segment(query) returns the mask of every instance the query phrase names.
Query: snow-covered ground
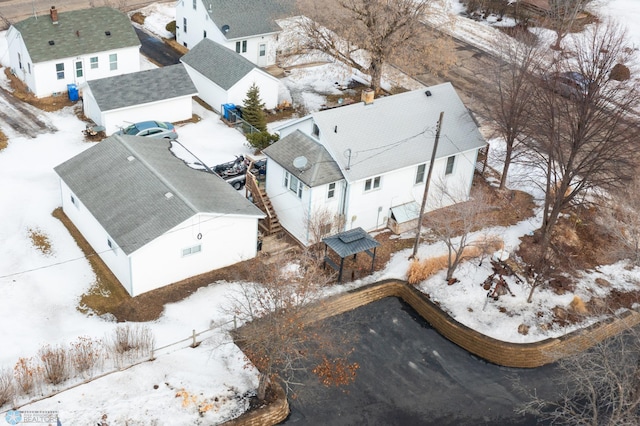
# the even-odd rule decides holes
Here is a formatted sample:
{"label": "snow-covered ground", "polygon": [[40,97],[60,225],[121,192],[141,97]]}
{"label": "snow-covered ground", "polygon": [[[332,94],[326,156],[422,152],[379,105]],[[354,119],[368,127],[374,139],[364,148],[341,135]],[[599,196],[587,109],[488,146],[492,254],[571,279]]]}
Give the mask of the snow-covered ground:
{"label": "snow-covered ground", "polygon": [[[58,179],[52,167],[92,146],[82,139],[83,123],[69,109],[47,114],[59,131],[32,139],[9,133],[9,146],[0,152],[0,261],[0,295],[5,307],[0,313],[0,368],[12,368],[20,357],[33,358],[43,344],[68,344],[82,335],[104,340],[117,325],[107,318],[81,314],[77,309],[79,297],[90,288],[95,279],[89,264],[64,227],[51,213],[60,204]],[[215,424],[235,416],[246,408],[246,396],[257,384],[256,372],[246,368],[245,361],[222,328],[207,334],[208,338],[197,348],[173,347],[158,354],[157,359],[99,379],[20,408],[35,411],[56,411],[63,425],[97,424],[103,417],[111,425]],[[602,277],[612,284],[611,288],[636,288],[640,271],[617,265],[603,267],[585,276],[575,293],[559,296],[549,291],[538,290],[533,304],[526,304],[527,287],[509,282],[515,297],[503,296],[497,301],[489,300],[480,284],[489,273],[487,261],[480,267],[470,262],[462,265],[456,276],[462,282],[451,286],[445,286],[442,273],[419,285],[461,322],[488,335],[507,341],[528,342],[564,334],[570,329],[542,329],[536,313],[557,305],[566,307],[575,295],[587,300],[603,290],[595,285],[595,278]],[[200,331],[231,320],[225,308],[227,294],[238,287],[238,283],[214,283],[178,303],[168,305],[160,319],[147,324],[155,334],[157,347],[189,337],[192,330]],[[178,127],[180,141],[200,159],[211,165],[230,160],[236,155],[250,153],[243,136],[221,123],[215,115],[194,103],[194,110],[203,120]],[[343,77],[330,64],[314,68],[303,68],[287,77],[286,84],[290,91],[302,94],[299,98],[309,110],[318,109],[324,98],[310,95],[312,91],[334,90],[332,84]],[[636,46],[640,46],[640,31],[635,24],[640,21],[640,0],[612,0],[599,11],[627,23]],[[454,33],[488,48],[495,45],[496,30],[488,25],[457,17]],[[336,292],[386,278],[405,278],[409,251],[396,253],[385,269],[366,279],[330,290]],[[173,2],[153,5],[142,11],[148,16],[144,26],[154,33],[165,35],[164,25],[174,18]],[[520,237],[539,227],[539,218],[535,217],[508,228],[484,230],[503,237],[506,251],[516,249]],[[51,252],[43,253],[32,244],[28,234],[33,231],[46,235],[51,243]],[[434,256],[446,251],[439,245],[420,247],[421,257]],[[0,33],[0,63],[7,66],[5,33]],[[527,337],[516,332],[521,323],[532,327]],[[517,170],[514,165],[512,185],[518,186]],[[0,72],[0,85],[8,87],[4,74]],[[450,0],[454,11],[461,8],[456,0]],[[500,150],[500,142],[494,140],[492,149]],[[178,155],[189,155],[183,150],[176,148]],[[0,412],[0,425],[5,421],[5,414]],[[20,398],[17,403],[22,406],[28,398]],[[143,69],[154,66],[144,60]],[[57,387],[62,389],[79,378]],[[502,306],[510,315],[499,312]],[[53,389],[49,387],[41,390],[45,393]]]}

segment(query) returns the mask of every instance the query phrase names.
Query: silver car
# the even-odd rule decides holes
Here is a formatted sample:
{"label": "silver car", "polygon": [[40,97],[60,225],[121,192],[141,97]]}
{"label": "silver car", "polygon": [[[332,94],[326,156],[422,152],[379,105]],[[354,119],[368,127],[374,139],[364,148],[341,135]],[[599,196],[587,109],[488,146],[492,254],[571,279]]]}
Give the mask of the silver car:
{"label": "silver car", "polygon": [[146,137],[163,138],[172,140],[177,139],[178,135],[172,123],[160,121],[143,121],[145,122],[134,123],[114,133],[120,135],[144,136]]}

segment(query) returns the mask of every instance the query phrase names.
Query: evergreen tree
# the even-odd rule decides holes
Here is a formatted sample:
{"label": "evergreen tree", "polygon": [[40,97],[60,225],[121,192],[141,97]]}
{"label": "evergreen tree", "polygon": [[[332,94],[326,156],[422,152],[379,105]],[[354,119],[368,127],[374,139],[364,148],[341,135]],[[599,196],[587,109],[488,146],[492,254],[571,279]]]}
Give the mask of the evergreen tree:
{"label": "evergreen tree", "polygon": [[264,111],[264,104],[260,97],[259,89],[254,82],[248,90],[242,111],[242,118],[254,127],[261,132],[267,131],[266,118]]}

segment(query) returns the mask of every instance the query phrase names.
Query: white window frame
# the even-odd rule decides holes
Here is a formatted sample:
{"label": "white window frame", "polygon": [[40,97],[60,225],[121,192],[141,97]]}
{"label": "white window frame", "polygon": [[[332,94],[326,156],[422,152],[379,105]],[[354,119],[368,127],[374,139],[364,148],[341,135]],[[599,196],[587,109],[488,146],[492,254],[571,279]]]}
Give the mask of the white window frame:
{"label": "white window frame", "polygon": [[99,60],[98,56],[96,56],[90,58],[90,68],[93,69],[98,69],[99,67]]}
{"label": "white window frame", "polygon": [[418,165],[416,171],[416,175],[414,183],[416,185],[424,183],[426,174],[426,163],[425,163]]}
{"label": "white window frame", "polygon": [[75,64],[75,69],[76,77],[78,78],[82,78],[84,75],[83,61],[76,61]]}
{"label": "white window frame", "polygon": [[112,53],[114,54],[109,54],[109,63],[110,71],[114,71],[118,69],[118,62],[117,53]]}
{"label": "white window frame", "polygon": [[202,252],[202,249],[201,244],[198,244],[193,246],[185,248],[182,249],[182,257],[186,257],[192,255]]}
{"label": "white window frame", "polygon": [[187,18],[185,17],[183,17],[183,32],[186,33],[187,33]]}
{"label": "white window frame", "polygon": [[302,199],[302,193],[303,183],[296,177],[287,171],[285,171],[284,178],[284,186],[290,191],[295,194],[298,198]]}
{"label": "white window frame", "polygon": [[379,189],[381,186],[381,176],[378,176],[365,180],[364,187],[364,192],[368,192]]}
{"label": "white window frame", "polygon": [[331,199],[335,197],[336,183],[334,182],[329,184],[328,183],[327,198],[327,199]]}
{"label": "white window frame", "polygon": [[64,63],[58,63],[54,66],[56,67],[56,71],[57,79],[60,80],[64,80],[65,76]]}
{"label": "white window frame", "polygon": [[193,6],[193,10],[197,10],[197,0],[193,0],[192,4]]}
{"label": "white window frame", "polygon": [[445,168],[445,176],[447,176],[453,174],[455,165],[455,155],[447,158],[447,162]]}

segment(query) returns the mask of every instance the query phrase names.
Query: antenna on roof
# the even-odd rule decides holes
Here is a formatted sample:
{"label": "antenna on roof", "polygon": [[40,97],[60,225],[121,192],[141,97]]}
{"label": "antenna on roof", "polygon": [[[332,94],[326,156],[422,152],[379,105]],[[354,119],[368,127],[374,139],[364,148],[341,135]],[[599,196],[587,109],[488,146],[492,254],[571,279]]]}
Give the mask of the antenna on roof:
{"label": "antenna on roof", "polygon": [[293,161],[293,166],[300,172],[301,172],[307,167],[308,163],[308,159],[304,156],[298,156],[300,157],[296,157]]}

